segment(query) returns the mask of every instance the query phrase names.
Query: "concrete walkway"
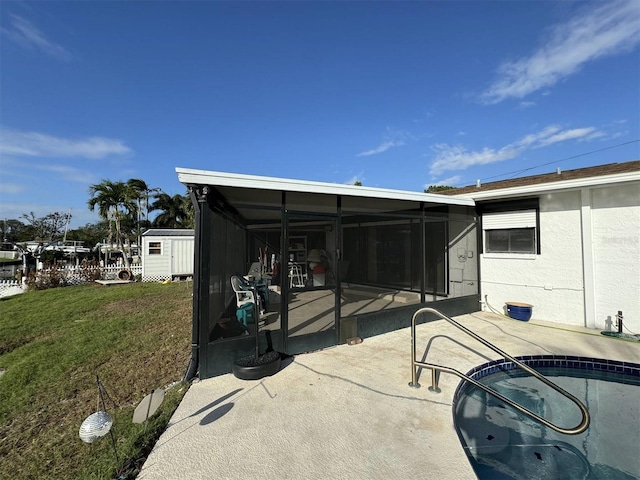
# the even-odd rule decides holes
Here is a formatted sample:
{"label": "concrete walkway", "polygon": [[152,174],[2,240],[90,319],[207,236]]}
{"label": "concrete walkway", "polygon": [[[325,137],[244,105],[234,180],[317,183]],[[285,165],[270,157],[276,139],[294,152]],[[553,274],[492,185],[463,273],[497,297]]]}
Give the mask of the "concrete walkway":
{"label": "concrete walkway", "polygon": [[[409,328],[367,339],[355,346],[342,345],[288,359],[276,375],[255,381],[242,381],[229,374],[193,383],[143,467],[138,479],[247,479],[262,478],[295,479],[388,479],[397,478],[476,479],[455,431],[452,414],[452,398],[459,381],[454,375],[441,374],[441,393],[429,392],[430,371],[425,371],[420,380],[422,387],[416,390],[408,386],[411,376],[410,358],[411,336]],[[483,312],[456,317],[460,322],[511,355],[560,354],[596,357],[640,363],[640,343],[623,341],[603,336],[597,331],[536,321],[522,322]],[[435,321],[418,326],[418,359],[427,351],[427,361],[448,365],[463,372],[498,356],[445,321]]]}

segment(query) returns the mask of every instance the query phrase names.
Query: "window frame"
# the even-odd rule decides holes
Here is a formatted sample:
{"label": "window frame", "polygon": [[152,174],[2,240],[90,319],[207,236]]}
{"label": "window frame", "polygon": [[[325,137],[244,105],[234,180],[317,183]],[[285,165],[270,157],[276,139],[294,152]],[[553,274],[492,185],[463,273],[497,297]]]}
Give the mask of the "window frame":
{"label": "window frame", "polygon": [[[540,226],[540,218],[539,197],[533,197],[518,200],[485,202],[477,205],[476,209],[480,219],[480,230],[482,233],[482,238],[480,248],[480,253],[485,254],[501,256],[534,256],[541,255]],[[489,251],[487,248],[487,236],[486,232],[498,230],[515,231],[533,229],[533,252],[509,251],[505,252]],[[508,220],[499,228],[486,228],[486,223],[485,215],[490,214],[502,213],[506,214],[513,213],[514,216],[520,213],[525,213],[528,211],[533,211],[535,216],[535,226],[524,226],[515,221],[511,228],[508,224]]]}
{"label": "window frame", "polygon": [[[520,228],[516,227],[517,228],[490,229],[484,230],[484,240],[485,252],[488,254],[507,254],[532,255],[536,253],[536,227],[528,227]],[[522,232],[526,232],[532,235],[530,239],[531,244],[531,248],[527,250],[517,249],[514,248],[514,242],[513,235]],[[507,236],[507,249],[500,249],[490,248],[490,234],[496,232],[505,232]],[[530,242],[528,238],[526,242]]]}
{"label": "window frame", "polygon": [[[163,242],[161,241],[148,241],[147,255],[162,255],[163,249]],[[151,250],[154,249],[153,251]],[[159,251],[154,251],[157,250]]]}

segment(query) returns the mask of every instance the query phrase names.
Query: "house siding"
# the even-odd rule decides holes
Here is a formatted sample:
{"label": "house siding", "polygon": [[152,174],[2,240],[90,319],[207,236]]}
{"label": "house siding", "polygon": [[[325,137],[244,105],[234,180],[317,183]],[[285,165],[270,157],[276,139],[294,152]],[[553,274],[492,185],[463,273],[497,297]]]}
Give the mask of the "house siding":
{"label": "house siding", "polygon": [[580,202],[580,192],[546,194],[540,198],[540,227],[541,253],[536,255],[500,254],[482,254],[481,259],[481,291],[491,306],[503,310],[506,302],[521,302],[533,305],[533,318],[548,320],[560,323],[571,324],[581,323],[584,316],[582,265]]}
{"label": "house siding", "polygon": [[619,310],[623,312],[624,319],[623,323],[634,333],[640,333],[640,183],[630,185],[592,189],[592,226],[595,286],[595,318],[597,328],[603,327],[608,317],[615,322],[615,316]]}
{"label": "house siding", "polygon": [[504,310],[506,302],[523,302],[533,305],[533,318],[571,325],[579,325],[605,330],[608,320],[614,320],[618,310],[622,310],[627,328],[637,334],[640,329],[640,183],[634,183],[545,194],[540,196],[540,229],[541,250],[539,255],[481,254],[481,294],[493,308]]}
{"label": "house siding", "polygon": [[[153,238],[145,240],[144,245],[145,249],[143,253],[143,277],[159,277],[170,278],[170,259],[169,242],[167,239]],[[149,255],[148,250],[148,246],[150,241],[162,243],[162,254],[158,255]]]}
{"label": "house siding", "polygon": [[194,261],[194,238],[178,238],[170,240],[171,264],[172,264],[171,273],[175,275],[193,275]]}

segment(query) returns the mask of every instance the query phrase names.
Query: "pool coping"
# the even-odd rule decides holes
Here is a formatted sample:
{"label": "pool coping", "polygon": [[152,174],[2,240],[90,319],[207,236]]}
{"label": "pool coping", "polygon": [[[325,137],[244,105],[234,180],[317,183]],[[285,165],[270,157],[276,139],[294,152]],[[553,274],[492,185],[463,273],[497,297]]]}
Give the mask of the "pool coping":
{"label": "pool coping", "polygon": [[[632,362],[621,361],[590,357],[565,355],[524,355],[513,357],[517,360],[533,368],[547,367],[568,368],[584,370],[590,370],[628,375],[636,377],[640,377],[640,364]],[[494,373],[513,370],[519,368],[516,364],[507,359],[500,359],[491,361],[475,367],[468,372],[466,375],[476,380]]]}

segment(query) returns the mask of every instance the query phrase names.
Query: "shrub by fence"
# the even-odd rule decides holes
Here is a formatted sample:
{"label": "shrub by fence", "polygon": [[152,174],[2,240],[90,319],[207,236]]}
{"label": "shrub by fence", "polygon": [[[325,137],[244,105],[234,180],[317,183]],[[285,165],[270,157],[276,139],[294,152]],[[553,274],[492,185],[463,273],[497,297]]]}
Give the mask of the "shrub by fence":
{"label": "shrub by fence", "polygon": [[[66,266],[55,264],[45,265],[43,269],[30,272],[18,280],[10,280],[0,281],[0,298],[25,292],[29,289],[39,290],[74,285],[78,285],[90,283],[96,280],[118,280],[118,274],[125,269],[121,266],[114,266],[102,267],[88,262],[77,266]],[[132,275],[133,279],[140,281],[160,281],[165,279],[148,278],[142,279],[142,265],[135,265],[128,269]]]}
{"label": "shrub by fence", "polygon": [[[43,269],[29,272],[25,277],[18,280],[10,280],[0,281],[0,298],[25,292],[29,289],[39,290],[74,285],[86,284],[99,280],[118,280],[120,273],[124,270],[131,272],[132,280],[146,282],[159,282],[174,279],[166,276],[142,276],[142,265],[132,265],[128,270],[121,266],[110,266],[104,267],[89,263],[84,263],[77,266],[67,266],[55,264],[45,265]],[[191,280],[191,277],[185,279]]]}

